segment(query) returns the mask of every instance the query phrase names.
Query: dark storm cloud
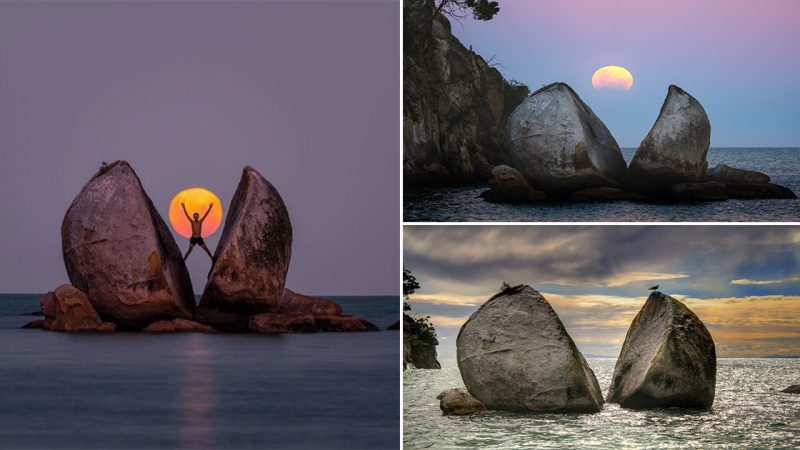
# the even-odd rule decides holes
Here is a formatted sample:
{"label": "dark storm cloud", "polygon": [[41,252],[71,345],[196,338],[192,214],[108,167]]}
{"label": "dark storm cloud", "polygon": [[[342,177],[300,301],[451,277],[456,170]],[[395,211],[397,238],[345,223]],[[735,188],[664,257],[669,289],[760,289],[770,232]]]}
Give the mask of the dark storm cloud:
{"label": "dark storm cloud", "polygon": [[735,289],[728,282],[744,273],[759,273],[762,268],[773,274],[792,275],[800,271],[797,246],[791,244],[798,234],[798,230],[788,227],[764,226],[753,227],[657,226],[539,226],[484,227],[464,226],[432,227],[406,226],[404,232],[405,266],[413,270],[423,271],[437,278],[456,279],[466,285],[496,285],[502,280],[546,285],[563,284],[582,286],[609,285],[624,286],[625,277],[620,275],[644,272],[687,277],[681,279],[682,284],[694,284],[694,289],[719,291]]}
{"label": "dark storm cloud", "polygon": [[[252,165],[278,188],[289,210],[295,233],[288,286],[312,294],[397,293],[399,214],[399,6],[394,2],[4,2],[0,7],[0,210],[2,214],[0,242],[6,261],[0,275],[0,291],[45,291],[66,280],[60,252],[59,224],[69,203],[103,160],[128,159],[157,207],[165,217],[171,196],[183,188],[200,185],[217,192],[226,208],[245,165]],[[188,261],[196,292],[202,290],[210,261],[197,251]],[[207,240],[213,250],[220,233]],[[177,239],[184,250],[187,241]]]}
{"label": "dark storm cloud", "polygon": [[796,355],[800,337],[800,227],[784,226],[405,226],[404,231],[404,266],[412,270],[422,286],[409,301],[415,314],[430,315],[442,342],[438,350],[445,358],[454,357],[455,338],[463,321],[499,289],[500,280],[534,285],[548,300],[581,350],[587,354],[615,356],[619,351],[629,325],[648,295],[650,284],[661,284],[661,290],[686,303],[708,326],[722,356]]}

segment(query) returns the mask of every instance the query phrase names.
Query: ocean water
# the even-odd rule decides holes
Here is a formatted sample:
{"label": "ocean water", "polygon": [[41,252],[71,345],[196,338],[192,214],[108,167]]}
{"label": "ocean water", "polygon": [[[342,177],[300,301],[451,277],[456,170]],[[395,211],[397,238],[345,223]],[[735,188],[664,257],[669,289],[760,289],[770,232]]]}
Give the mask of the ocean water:
{"label": "ocean water", "polygon": [[34,318],[29,313],[38,310],[39,295],[0,294],[0,448],[398,448],[400,444],[399,405],[400,391],[399,332],[384,330],[399,318],[399,297],[328,297],[342,304],[346,314],[358,314],[377,325],[383,331],[370,333],[329,333],[294,335],[218,334],[195,333],[154,335],[143,333],[69,334],[18,328]]}
{"label": "ocean water", "polygon": [[[557,203],[530,205],[493,204],[479,198],[480,193],[488,189],[488,185],[466,186],[442,188],[411,188],[404,190],[404,220],[439,222],[491,221],[510,222],[519,221],[546,222],[637,221],[642,222],[771,221],[800,221],[800,199],[768,199],[728,200],[723,202],[649,203],[627,201],[584,203]],[[735,167],[758,171],[770,175],[773,182],[788,187],[800,196],[800,148],[711,148],[708,154],[709,168],[721,162]],[[624,159],[629,163],[636,150],[632,148],[622,148]]]}
{"label": "ocean water", "polygon": [[[442,416],[436,395],[447,388],[464,386],[454,360],[443,361],[443,370],[408,370],[404,372],[404,449],[441,448],[445,449],[466,448],[496,449],[627,448],[800,448],[800,395],[776,392],[790,385],[800,383],[800,359],[718,359],[716,395],[711,411],[696,411],[673,408],[637,411],[624,409],[614,404],[606,404],[601,412],[594,414],[551,414],[531,415],[500,412],[487,412],[466,416]],[[587,358],[588,363],[595,373],[602,391],[607,393],[616,359]]]}

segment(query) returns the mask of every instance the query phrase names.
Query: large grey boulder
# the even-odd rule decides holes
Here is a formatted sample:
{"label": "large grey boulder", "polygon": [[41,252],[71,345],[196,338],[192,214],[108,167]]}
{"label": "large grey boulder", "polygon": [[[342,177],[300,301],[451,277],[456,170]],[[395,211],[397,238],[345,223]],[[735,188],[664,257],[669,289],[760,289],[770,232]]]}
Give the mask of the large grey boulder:
{"label": "large grey boulder", "polygon": [[457,339],[457,362],[464,382],[470,394],[490,409],[532,412],[597,412],[602,408],[603,398],[594,374],[568,334],[558,316],[543,296],[530,286],[520,285],[503,291],[487,301],[463,324]]}
{"label": "large grey boulder", "polygon": [[213,258],[214,262],[198,308],[198,316],[203,322],[225,330],[248,330],[249,316],[260,313],[276,312],[284,294],[285,279],[291,258],[292,230],[287,209],[278,191],[256,170],[247,165],[243,171],[238,187],[230,203],[222,234]]}
{"label": "large grey boulder", "polygon": [[706,158],[710,142],[711,127],[708,117],[702,106],[694,97],[675,85],[670,85],[659,115],[653,126],[636,151],[629,167],[627,178],[627,183],[642,190],[658,190],[675,183],[698,181],[704,173],[707,167]]}
{"label": "large grey boulder", "polygon": [[512,112],[507,121],[507,139],[511,152],[512,166],[519,170],[534,188],[550,191],[567,191],[600,186],[618,186],[624,181],[626,165],[617,143],[604,124],[567,84],[558,82],[544,87],[534,92]]}
{"label": "large grey boulder", "polygon": [[61,228],[63,257],[71,284],[84,293],[103,320],[112,322],[123,328],[141,328],[155,321],[179,318],[191,318],[195,309],[195,302],[189,276],[179,249],[166,225],[144,190],[138,177],[126,161],[117,161],[100,169],[89,181],[75,198],[65,214]]}
{"label": "large grey boulder", "polygon": [[716,374],[716,359],[715,346],[710,334],[698,317],[681,302],[659,292],[653,292],[633,321],[627,334],[619,357],[617,361],[607,397],[608,402],[617,403],[626,408],[639,409],[667,407],[710,408],[714,402]]}

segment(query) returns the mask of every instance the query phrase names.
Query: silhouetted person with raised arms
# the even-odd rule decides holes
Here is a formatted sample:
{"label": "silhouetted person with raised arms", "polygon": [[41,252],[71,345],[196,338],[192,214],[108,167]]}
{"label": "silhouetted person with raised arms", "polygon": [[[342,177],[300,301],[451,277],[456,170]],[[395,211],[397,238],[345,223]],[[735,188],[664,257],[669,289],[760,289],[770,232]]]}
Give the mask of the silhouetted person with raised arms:
{"label": "silhouetted person with raised arms", "polygon": [[202,235],[202,224],[210,212],[213,206],[213,203],[210,204],[208,209],[201,219],[196,211],[190,218],[184,203],[181,203],[184,213],[191,224],[192,232],[189,247],[183,259],[186,260],[193,249],[194,245],[200,245],[213,260],[212,254],[204,242]]}

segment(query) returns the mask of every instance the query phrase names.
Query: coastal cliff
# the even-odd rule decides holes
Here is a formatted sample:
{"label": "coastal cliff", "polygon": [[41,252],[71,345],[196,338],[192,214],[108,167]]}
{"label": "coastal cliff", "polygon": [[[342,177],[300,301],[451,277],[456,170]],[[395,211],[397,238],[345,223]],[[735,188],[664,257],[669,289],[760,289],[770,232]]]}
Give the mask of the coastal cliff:
{"label": "coastal cliff", "polygon": [[406,183],[420,185],[454,184],[489,180],[492,167],[509,162],[509,156],[505,136],[505,123],[508,116],[529,94],[527,86],[508,81],[482,57],[464,46],[452,33],[449,21],[440,14],[436,14],[435,0],[404,0],[403,11],[404,26],[403,79],[403,172]]}

